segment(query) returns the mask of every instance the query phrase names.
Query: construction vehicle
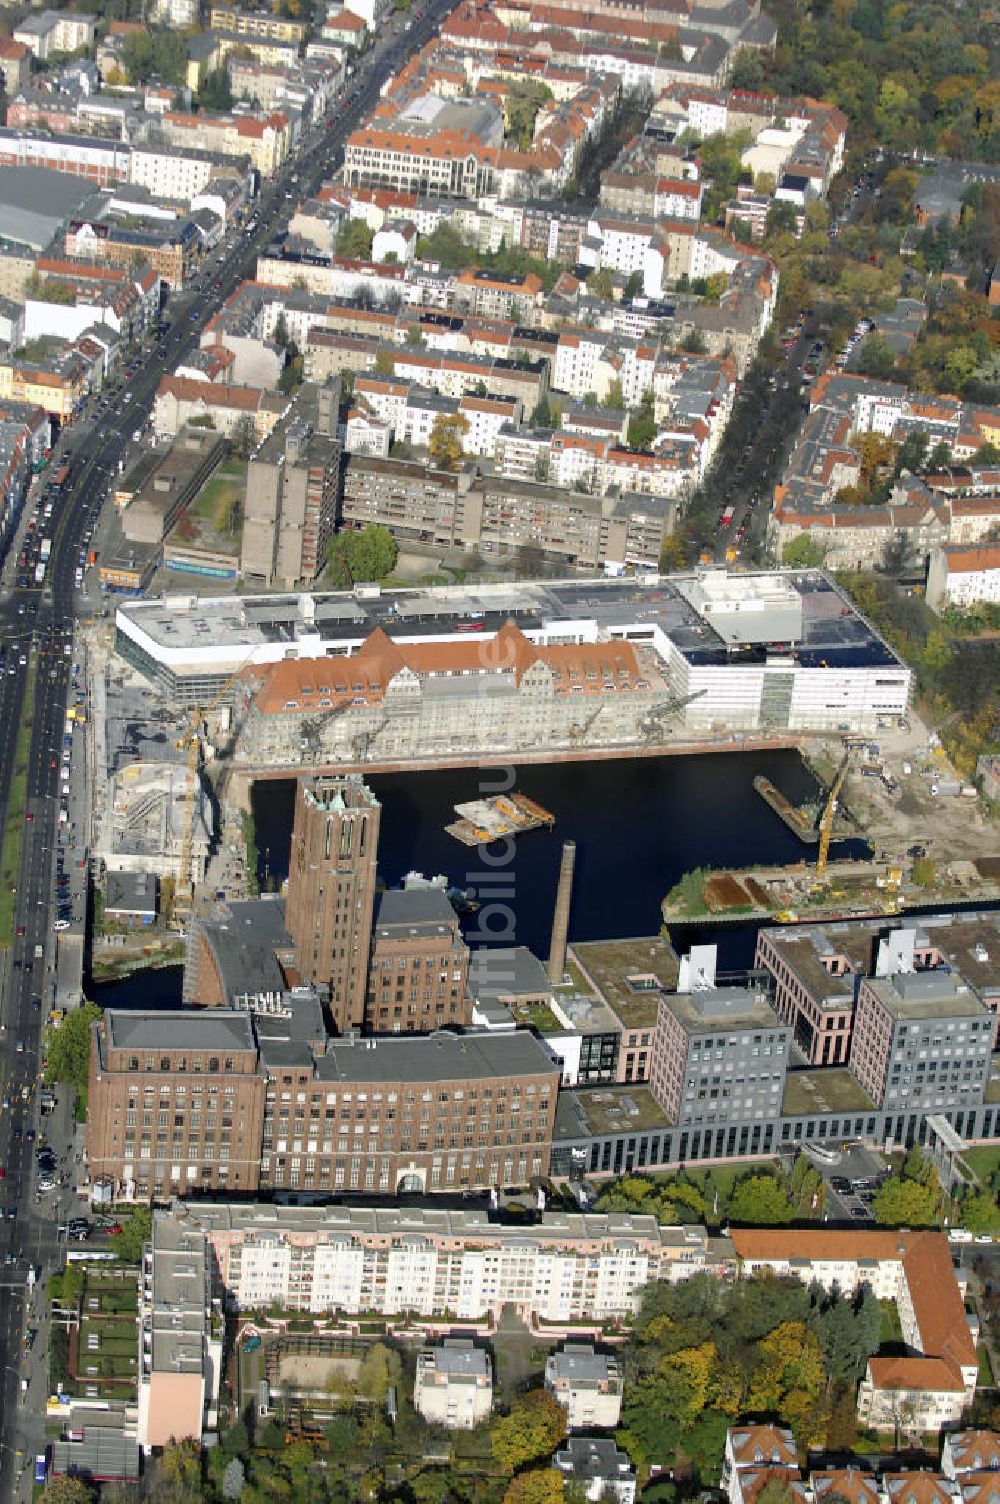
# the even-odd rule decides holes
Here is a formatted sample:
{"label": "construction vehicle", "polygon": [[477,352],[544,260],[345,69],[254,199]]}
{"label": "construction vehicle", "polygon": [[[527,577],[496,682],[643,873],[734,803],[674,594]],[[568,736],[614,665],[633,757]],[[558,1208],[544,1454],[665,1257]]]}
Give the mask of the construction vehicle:
{"label": "construction vehicle", "polygon": [[850,764],[852,749],[848,748],[831,786],[819,822],[819,843],[816,867],[817,876],[823,876],[826,871],[833,828],[838,806],[838,799],[844,784]]}

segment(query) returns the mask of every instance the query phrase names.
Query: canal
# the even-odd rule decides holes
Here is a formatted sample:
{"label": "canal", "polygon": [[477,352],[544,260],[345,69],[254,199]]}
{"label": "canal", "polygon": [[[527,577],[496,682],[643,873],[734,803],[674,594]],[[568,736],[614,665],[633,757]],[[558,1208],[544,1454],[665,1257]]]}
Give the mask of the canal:
{"label": "canal", "polygon": [[[504,770],[486,768],[369,776],[368,781],[382,804],[378,870],[387,887],[397,887],[410,870],[446,875],[450,884],[475,891],[485,909],[462,920],[469,943],[525,944],[542,957],[546,956],[562,840],[574,839],[577,850],[570,939],[620,938],[659,931],[661,898],[684,873],[694,868],[791,863],[815,851],[801,844],[751,787],[756,774],[766,776],[795,803],[818,796],[817,784],[794,750],[772,751],[532,765],[516,771],[514,784],[555,816],[555,830],[530,832],[506,848],[489,847],[485,858],[445,834],[456,804],[506,788]],[[287,875],[295,782],[258,782],[253,799],[260,878],[264,887],[280,886]],[[180,1004],[181,968],[172,967],[90,987],[91,996],[104,1006],[171,1007]],[[738,970],[752,961],[757,925],[747,923],[697,930],[698,943],[719,942],[721,968]],[[672,939],[684,951],[695,935],[673,925]],[[862,841],[835,844],[834,854],[863,853]]]}

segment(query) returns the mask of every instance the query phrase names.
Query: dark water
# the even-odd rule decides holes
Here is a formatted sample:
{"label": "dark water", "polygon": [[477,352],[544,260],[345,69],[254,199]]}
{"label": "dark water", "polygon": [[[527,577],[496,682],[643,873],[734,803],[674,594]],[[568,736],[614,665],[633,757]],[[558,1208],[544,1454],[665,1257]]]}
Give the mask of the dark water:
{"label": "dark water", "polygon": [[[752,789],[754,775],[764,774],[795,802],[815,795],[818,787],[794,751],[632,759],[525,767],[517,772],[516,786],[555,815],[555,831],[534,831],[518,838],[508,861],[506,848],[489,848],[503,860],[490,868],[477,850],[464,847],[444,831],[456,804],[504,789],[502,769],[475,769],[370,776],[368,780],[382,805],[378,869],[387,886],[397,886],[408,870],[445,874],[456,886],[476,889],[485,910],[464,922],[471,944],[491,943],[491,935],[479,933],[482,923],[498,926],[493,942],[524,944],[546,955],[562,840],[575,839],[577,850],[570,939],[622,938],[657,931],[661,925],[660,902],[679,877],[692,868],[797,861],[808,852]],[[295,784],[256,784],[254,809],[262,882],[286,877]],[[513,915],[512,931],[499,928],[505,916],[484,913],[491,896]],[[851,843],[834,848],[846,854]]]}

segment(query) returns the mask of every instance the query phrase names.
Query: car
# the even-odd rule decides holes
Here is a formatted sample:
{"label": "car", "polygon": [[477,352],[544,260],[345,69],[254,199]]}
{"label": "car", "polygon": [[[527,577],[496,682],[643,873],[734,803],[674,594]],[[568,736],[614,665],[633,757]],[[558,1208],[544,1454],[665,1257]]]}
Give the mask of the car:
{"label": "car", "polygon": [[22,1054],[25,1052],[25,1043],[23,1039],[18,1039],[16,1042],[16,1054]]}
{"label": "car", "polygon": [[994,1240],[992,1235],[986,1233],[975,1236],[974,1242],[981,1245],[992,1244]]}
{"label": "car", "polygon": [[116,1236],[122,1234],[123,1230],[122,1226],[118,1223],[114,1223],[106,1229],[109,1236]]}
{"label": "car", "polygon": [[15,1220],[17,1215],[17,1209],[15,1205],[9,1204],[6,1209],[5,1213],[7,1220]]}
{"label": "car", "polygon": [[40,1011],[41,1006],[41,1002],[39,998],[32,998],[32,1009],[35,1011]]}
{"label": "car", "polygon": [[839,1194],[845,1194],[849,1193],[851,1188],[849,1180],[842,1176],[833,1176],[830,1180],[830,1184],[833,1190]]}
{"label": "car", "polygon": [[70,927],[70,920],[63,918],[59,918],[54,922],[53,927],[54,931],[64,931]]}
{"label": "car", "polygon": [[16,927],[16,933],[17,937],[22,938],[25,936],[25,927],[22,923]]}
{"label": "car", "polygon": [[0,1166],[0,1181],[6,1178],[6,1166]]}
{"label": "car", "polygon": [[25,818],[27,823],[33,823],[34,815],[32,811],[27,811]]}
{"label": "car", "polygon": [[851,1207],[850,1213],[851,1217],[856,1220],[868,1220],[869,1214],[867,1210],[863,1207]]}

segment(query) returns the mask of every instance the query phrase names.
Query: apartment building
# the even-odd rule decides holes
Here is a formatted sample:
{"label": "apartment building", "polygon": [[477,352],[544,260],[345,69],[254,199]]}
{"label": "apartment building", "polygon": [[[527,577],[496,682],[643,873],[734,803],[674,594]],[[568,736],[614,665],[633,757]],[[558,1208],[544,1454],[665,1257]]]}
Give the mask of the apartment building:
{"label": "apartment building", "polygon": [[218,1400],[222,1369],[224,1318],[220,1300],[213,1288],[213,1273],[206,1239],[183,1219],[157,1215],[153,1222],[150,1243],[143,1252],[139,1293],[136,1439],[142,1448],[163,1447],[188,1438],[200,1444],[204,1433],[218,1424]]}
{"label": "apartment building", "polygon": [[184,506],[194,499],[210,475],[226,456],[228,446],[218,434],[206,429],[186,427],[179,434],[165,455],[158,459],[147,478],[134,494],[122,516],[122,535],[131,542],[157,544],[162,542]]}
{"label": "apartment building", "polygon": [[387,891],[380,897],[372,935],[366,1014],[366,1025],[375,1033],[412,1033],[471,1023],[471,1000],[468,994],[469,949],[462,935],[455,911],[444,892],[436,888]]}
{"label": "apartment building", "polygon": [[636,1475],[628,1454],[617,1446],[613,1439],[606,1437],[590,1437],[571,1435],[552,1457],[554,1467],[564,1474],[569,1483],[589,1501],[614,1500],[619,1504],[634,1504],[636,1493]]}
{"label": "apartment building", "polygon": [[245,429],[257,443],[266,439],[287,411],[288,401],[282,396],[246,387],[232,386],[219,382],[165,374],[158,385],[154,406],[154,429],[158,436],[172,437],[195,419],[201,420],[200,427],[208,418],[217,431],[229,437]]}
{"label": "apartment building", "polygon": [[562,1348],[550,1354],[545,1366],[545,1387],[566,1410],[566,1422],[569,1430],[615,1429],[620,1421],[623,1387],[622,1368],[617,1357],[597,1351],[592,1343],[566,1342]]}
{"label": "apartment building", "polygon": [[306,23],[266,10],[250,10],[226,5],[212,4],[210,11],[209,25],[211,29],[239,36],[278,41],[300,45],[309,33]]}
{"label": "apartment building", "polygon": [[493,1222],[483,1211],[338,1205],[314,1207],[200,1201],[153,1215],[187,1218],[208,1241],[230,1309],[251,1311],[276,1301],[285,1308],[314,1313],[338,1310],[346,1315],[414,1313],[455,1325],[498,1316],[509,1304],[530,1324],[586,1321],[601,1323],[635,1313],[645,1285],[655,1279],[677,1280],[714,1265],[704,1228],[661,1228],[651,1215],[544,1213],[536,1222],[521,1226]]}
{"label": "apartment building", "polygon": [[109,1010],[94,1024],[91,1037],[87,1131],[87,1162],[92,1184],[109,1186],[114,1194],[146,1199],[214,1189],[253,1190],[258,1183],[265,1091],[251,1019],[247,1013],[227,1008],[187,1013],[140,1013]]}
{"label": "apartment building", "polygon": [[970,610],[981,604],[994,605],[1000,602],[1000,545],[992,542],[969,546],[947,544],[934,548],[931,553],[927,579],[926,598],[931,609],[939,613],[947,609]]}
{"label": "apartment building", "polygon": [[286,925],[293,942],[299,974],[305,979],[329,986],[331,1016],[338,1031],[361,1026],[364,1022],[381,806],[358,775],[337,778],[300,779],[297,783],[286,906]]}
{"label": "apartment building", "polygon": [[975,1395],[978,1372],[976,1351],[946,1238],[940,1232],[882,1231],[834,1232],[824,1229],[737,1229],[731,1237],[743,1274],[766,1270],[849,1295],[866,1282],[877,1297],[895,1302],[905,1342],[913,1357],[871,1357],[858,1394],[858,1420],[882,1431],[900,1425],[921,1433],[957,1424]]}
{"label": "apartment building", "polygon": [[165,141],[173,146],[206,148],[227,158],[248,158],[253,167],[264,177],[271,177],[283,165],[292,148],[292,131],[290,119],[282,112],[273,112],[265,117],[246,115],[228,116],[206,115],[191,115],[174,111],[165,111],[160,118],[160,130]]}
{"label": "apartment building", "polygon": [[341,449],[336,437],[336,391],[320,389],[314,402],[296,402],[248,464],[240,565],[242,574],[249,579],[286,588],[311,585],[325,567],[327,546],[334,529]]}
{"label": "apartment building", "polygon": [[70,53],[93,47],[97,28],[97,18],[80,12],[45,10],[28,16],[16,27],[12,35],[13,41],[25,47],[40,61],[46,61],[55,53]]}
{"label": "apartment building", "polygon": [[489,1353],[466,1338],[445,1338],[437,1346],[418,1353],[413,1396],[414,1407],[428,1423],[451,1429],[471,1430],[489,1418],[493,1397],[492,1362]]}

